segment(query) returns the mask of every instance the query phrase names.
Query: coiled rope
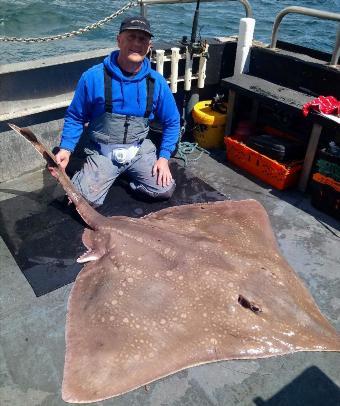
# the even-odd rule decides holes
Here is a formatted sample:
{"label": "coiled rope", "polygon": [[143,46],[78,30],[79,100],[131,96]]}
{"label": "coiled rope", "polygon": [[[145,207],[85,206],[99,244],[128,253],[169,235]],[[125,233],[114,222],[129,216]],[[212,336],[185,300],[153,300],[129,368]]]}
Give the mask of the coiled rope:
{"label": "coiled rope", "polygon": [[[190,162],[196,161],[200,159],[203,153],[207,153],[209,156],[210,152],[205,149],[201,147],[196,143],[186,142],[179,142],[178,147],[177,153],[177,157],[183,160],[185,162],[184,163],[185,168],[189,163]],[[189,159],[188,156],[196,152],[200,153],[194,158]]]}
{"label": "coiled rope", "polygon": [[122,14],[131,8],[136,6],[139,4],[136,2],[129,2],[121,8],[112,14],[97,22],[74,31],[69,32],[53,36],[39,37],[29,38],[11,37],[3,36],[5,37],[0,37],[0,41],[5,42],[21,42],[26,43],[45,42],[64,39],[78,35],[80,35],[100,27]]}

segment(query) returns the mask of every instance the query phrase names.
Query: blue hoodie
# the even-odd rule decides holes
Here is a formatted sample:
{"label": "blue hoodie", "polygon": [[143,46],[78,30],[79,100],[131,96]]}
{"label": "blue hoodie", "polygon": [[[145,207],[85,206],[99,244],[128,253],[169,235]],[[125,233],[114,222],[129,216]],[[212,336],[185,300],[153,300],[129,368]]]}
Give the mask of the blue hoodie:
{"label": "blue hoodie", "polygon": [[146,108],[147,91],[146,84],[146,78],[148,74],[155,79],[153,106],[150,121],[156,116],[162,124],[163,134],[159,157],[169,158],[174,149],[179,136],[180,128],[180,122],[179,113],[173,96],[165,79],[158,73],[151,69],[150,62],[147,58],[144,59],[140,70],[135,76],[125,76],[119,67],[117,61],[119,51],[114,51],[100,64],[95,66],[84,72],[79,81],[72,101],[66,112],[60,147],[73,152],[76,145],[83,131],[84,124],[103,114],[105,110],[104,83],[103,64],[107,67],[112,77],[112,88],[113,112],[125,115],[144,116]]}

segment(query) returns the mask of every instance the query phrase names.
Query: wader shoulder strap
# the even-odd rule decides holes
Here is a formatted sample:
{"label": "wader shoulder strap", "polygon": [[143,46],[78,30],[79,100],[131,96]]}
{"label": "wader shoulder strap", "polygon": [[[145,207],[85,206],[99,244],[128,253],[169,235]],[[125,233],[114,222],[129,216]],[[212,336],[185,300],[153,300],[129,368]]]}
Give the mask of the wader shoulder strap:
{"label": "wader shoulder strap", "polygon": [[104,65],[104,82],[105,102],[105,111],[111,113],[112,113],[112,79],[108,72],[106,67]]}
{"label": "wader shoulder strap", "polygon": [[[111,113],[112,113],[112,78],[109,73],[106,67],[104,65],[104,81],[105,103],[105,111]],[[145,119],[149,117],[152,111],[153,100],[155,80],[148,75],[146,79],[147,89],[147,95],[146,110],[144,115]]]}
{"label": "wader shoulder strap", "polygon": [[146,79],[147,89],[147,97],[146,110],[144,116],[145,118],[149,118],[150,115],[152,111],[153,99],[154,93],[154,89],[155,81],[149,74]]}

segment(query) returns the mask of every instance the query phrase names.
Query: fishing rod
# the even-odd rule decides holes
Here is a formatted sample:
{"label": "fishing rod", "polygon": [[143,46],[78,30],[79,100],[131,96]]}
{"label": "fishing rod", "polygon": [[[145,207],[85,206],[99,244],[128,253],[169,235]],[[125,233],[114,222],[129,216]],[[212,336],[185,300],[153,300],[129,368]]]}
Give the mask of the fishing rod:
{"label": "fishing rod", "polygon": [[192,58],[194,53],[197,54],[201,54],[208,59],[208,55],[209,54],[205,53],[205,44],[201,40],[197,41],[197,33],[199,17],[200,9],[199,11],[200,5],[200,0],[196,0],[196,7],[193,20],[191,35],[190,44],[187,40],[187,36],[184,36],[182,40],[182,44],[188,47],[190,53]]}
{"label": "fishing rod", "polygon": [[196,8],[195,10],[193,22],[191,36],[191,44],[192,44],[196,43],[196,39],[198,23],[199,15],[200,0],[197,0],[196,4]]}

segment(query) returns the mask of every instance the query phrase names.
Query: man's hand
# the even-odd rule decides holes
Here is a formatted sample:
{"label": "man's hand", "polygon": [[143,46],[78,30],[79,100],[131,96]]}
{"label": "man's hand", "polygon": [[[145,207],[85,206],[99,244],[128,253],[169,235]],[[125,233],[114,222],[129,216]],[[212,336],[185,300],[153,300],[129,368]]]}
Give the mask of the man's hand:
{"label": "man's hand", "polygon": [[[71,153],[70,151],[62,149],[60,149],[58,153],[55,155],[56,161],[60,167],[61,167],[64,171],[67,166],[68,165]],[[56,177],[57,175],[53,167],[48,167],[49,170],[52,175],[52,176]]]}
{"label": "man's hand", "polygon": [[157,183],[158,185],[162,185],[163,187],[168,186],[170,185],[173,180],[170,170],[168,162],[169,161],[165,158],[162,157],[158,159],[153,167],[153,176],[157,176]]}

